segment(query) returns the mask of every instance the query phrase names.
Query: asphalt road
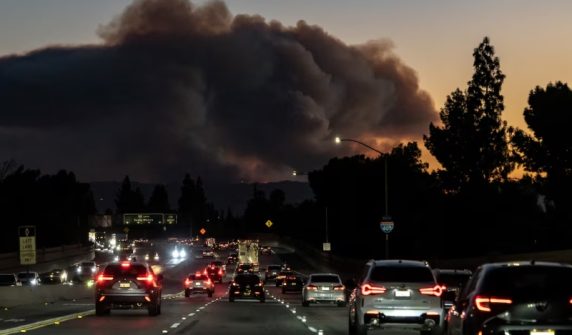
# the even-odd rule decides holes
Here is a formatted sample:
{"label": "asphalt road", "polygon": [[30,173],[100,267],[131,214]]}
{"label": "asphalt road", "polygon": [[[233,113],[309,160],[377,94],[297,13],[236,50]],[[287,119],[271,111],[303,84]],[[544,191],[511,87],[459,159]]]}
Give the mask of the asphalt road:
{"label": "asphalt road", "polygon": [[[23,307],[0,316],[0,324],[3,329],[7,329],[6,318],[26,320],[12,325],[20,325],[60,315],[70,315],[72,319],[57,323],[51,322],[36,329],[28,329],[26,333],[39,334],[208,334],[270,334],[274,335],[287,334],[347,334],[347,309],[331,305],[312,305],[308,307],[301,307],[301,293],[291,293],[283,294],[272,284],[266,285],[267,297],[265,304],[257,301],[237,300],[232,303],[228,301],[227,289],[232,276],[232,268],[228,271],[224,284],[216,284],[215,294],[211,299],[204,295],[194,295],[189,298],[183,297],[182,284],[186,274],[194,272],[205,267],[212,260],[195,258],[192,254],[187,260],[180,262],[169,262],[160,264],[165,277],[164,286],[164,298],[162,306],[162,315],[154,317],[149,317],[146,310],[113,310],[109,316],[97,317],[93,314],[93,300],[64,302],[48,306]],[[269,256],[261,256],[261,270],[268,264],[280,264],[285,260],[296,270],[302,273],[310,273],[314,271],[300,255],[296,255],[285,249],[275,248],[277,253]],[[71,313],[85,313],[79,316]]]}

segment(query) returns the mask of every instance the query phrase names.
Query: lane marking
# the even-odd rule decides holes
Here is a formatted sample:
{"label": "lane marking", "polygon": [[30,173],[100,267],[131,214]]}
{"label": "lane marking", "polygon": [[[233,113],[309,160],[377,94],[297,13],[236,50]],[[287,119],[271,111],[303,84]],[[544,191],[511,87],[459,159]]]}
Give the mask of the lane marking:
{"label": "lane marking", "polygon": [[68,321],[74,319],[80,319],[86,316],[95,314],[95,309],[77,313],[76,313],[44,320],[20,326],[8,329],[0,330],[0,335],[16,334],[17,333],[28,332],[26,331],[42,328],[51,325],[58,325],[62,322]]}
{"label": "lane marking", "polygon": [[179,323],[176,323],[172,324],[170,328],[176,328],[181,324]]}

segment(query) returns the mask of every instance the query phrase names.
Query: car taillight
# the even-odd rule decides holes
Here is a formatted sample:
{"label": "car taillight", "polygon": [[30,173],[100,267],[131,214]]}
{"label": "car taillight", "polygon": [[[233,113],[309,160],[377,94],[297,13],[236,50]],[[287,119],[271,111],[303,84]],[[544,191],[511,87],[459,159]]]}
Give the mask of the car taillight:
{"label": "car taillight", "polygon": [[121,261],[121,266],[122,268],[126,268],[130,267],[130,262],[126,261],[122,262]]}
{"label": "car taillight", "polygon": [[495,297],[477,296],[475,298],[475,304],[478,310],[482,312],[491,312],[493,306],[496,305],[508,305],[512,304],[512,300],[508,298]]}
{"label": "car taillight", "polygon": [[335,287],[334,285],[334,290],[337,291],[342,291],[346,288],[342,285],[336,285]]}
{"label": "car taillight", "polygon": [[436,297],[440,297],[442,295],[443,291],[443,290],[442,286],[438,285],[434,285],[436,286],[428,288],[423,288],[419,289],[420,293],[424,295],[432,295]]}
{"label": "car taillight", "polygon": [[235,282],[232,282],[231,285],[232,286],[236,287],[240,285]]}
{"label": "car taillight", "polygon": [[107,276],[103,274],[100,274],[97,278],[97,283],[100,284],[104,282],[113,280],[113,276]]}
{"label": "car taillight", "polygon": [[148,274],[145,276],[139,276],[135,278],[139,281],[143,281],[150,285],[156,286],[155,279],[153,275],[152,274]]}
{"label": "car taillight", "polygon": [[368,296],[366,295],[382,294],[386,292],[386,288],[382,286],[381,287],[373,286],[369,284],[365,284],[361,286],[361,294]]}
{"label": "car taillight", "polygon": [[223,272],[221,268],[218,273],[219,275],[223,275]]}
{"label": "car taillight", "polygon": [[204,282],[205,284],[210,286],[212,282],[211,281],[209,278],[208,280],[204,280]]}
{"label": "car taillight", "polygon": [[317,289],[317,286],[310,284],[306,286],[307,290],[314,291],[318,290]]}
{"label": "car taillight", "polygon": [[192,280],[186,279],[184,283],[186,287],[187,286],[188,286],[192,284],[193,282]]}

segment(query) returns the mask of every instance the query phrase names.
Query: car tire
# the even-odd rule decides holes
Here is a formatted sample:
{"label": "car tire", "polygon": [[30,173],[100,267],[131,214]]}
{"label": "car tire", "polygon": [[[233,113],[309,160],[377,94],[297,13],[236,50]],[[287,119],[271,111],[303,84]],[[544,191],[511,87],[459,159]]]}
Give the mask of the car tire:
{"label": "car tire", "polygon": [[186,290],[185,289],[184,296],[187,298],[191,297],[190,296],[190,291]]}
{"label": "car tire", "polygon": [[96,316],[100,316],[109,315],[110,313],[110,309],[103,304],[101,303],[97,303],[96,302],[95,311]]}
{"label": "car tire", "polygon": [[302,306],[305,307],[309,307],[309,302],[305,300],[303,301],[302,302]]}
{"label": "car tire", "polygon": [[160,312],[159,308],[159,304],[157,303],[153,304],[148,306],[148,315],[151,316],[157,316]]}
{"label": "car tire", "polygon": [[208,295],[209,298],[213,296],[213,291],[210,291],[209,290]]}
{"label": "car tire", "polygon": [[345,302],[338,302],[337,305],[339,307],[346,307],[347,305],[347,303]]}
{"label": "car tire", "polygon": [[231,302],[231,303],[235,301],[234,297],[229,297],[229,302]]}

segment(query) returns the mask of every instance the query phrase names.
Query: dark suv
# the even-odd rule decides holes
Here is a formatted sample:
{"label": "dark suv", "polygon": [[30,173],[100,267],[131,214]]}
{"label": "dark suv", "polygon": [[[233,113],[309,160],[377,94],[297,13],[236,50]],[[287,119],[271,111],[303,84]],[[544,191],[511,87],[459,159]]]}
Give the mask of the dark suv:
{"label": "dark suv", "polygon": [[418,330],[422,334],[437,334],[441,333],[444,316],[443,307],[441,300],[442,287],[438,285],[431,269],[426,262],[406,260],[372,260],[367,263],[359,280],[358,286],[351,294],[349,304],[349,334],[366,334],[372,328],[405,328],[411,330]]}
{"label": "dark suv", "polygon": [[448,310],[452,305],[459,293],[461,288],[465,285],[473,273],[467,269],[463,270],[459,269],[433,269],[436,279],[439,284],[443,285],[443,294],[442,296],[445,309]]}
{"label": "dark suv", "polygon": [[572,266],[557,263],[539,262],[517,262],[513,263],[491,263],[482,265],[477,269],[448,313],[447,318],[448,324],[446,333],[452,335],[503,334],[548,335],[572,333],[572,285]]}
{"label": "dark suv", "polygon": [[229,290],[229,302],[233,302],[237,298],[243,298],[258,299],[261,303],[265,302],[265,293],[263,283],[258,275],[250,273],[244,273],[242,274],[237,274],[231,284]]}
{"label": "dark suv", "polygon": [[120,309],[127,308],[147,308],[150,316],[154,316],[161,313],[161,308],[162,274],[156,275],[148,264],[126,261],[119,263],[110,263],[105,268],[96,278],[95,296],[96,314],[98,316],[109,314],[110,310],[114,308]]}

